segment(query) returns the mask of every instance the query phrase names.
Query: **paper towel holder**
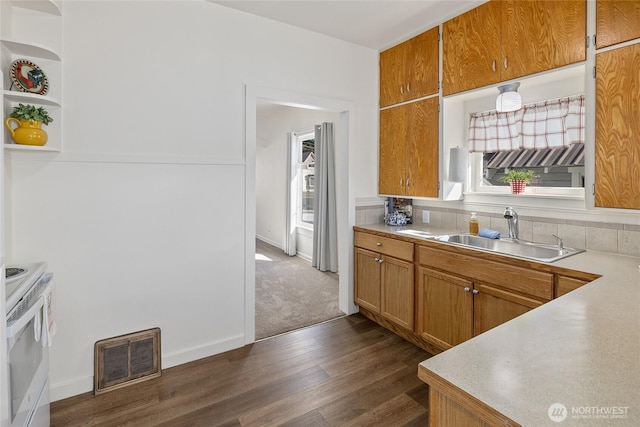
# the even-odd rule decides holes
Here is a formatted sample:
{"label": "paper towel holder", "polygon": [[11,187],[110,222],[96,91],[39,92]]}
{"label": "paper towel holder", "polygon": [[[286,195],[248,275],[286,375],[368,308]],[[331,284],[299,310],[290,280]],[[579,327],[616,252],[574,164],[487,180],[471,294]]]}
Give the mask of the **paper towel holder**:
{"label": "paper towel holder", "polygon": [[449,157],[449,162],[448,179],[444,181],[442,200],[462,200],[464,191],[464,183],[467,182],[468,162],[468,150],[458,146],[454,148],[450,148]]}
{"label": "paper towel holder", "polygon": [[450,149],[449,157],[449,161],[448,180],[454,182],[462,182],[462,183],[467,181],[468,162],[468,155],[469,153],[467,149],[458,146]]}

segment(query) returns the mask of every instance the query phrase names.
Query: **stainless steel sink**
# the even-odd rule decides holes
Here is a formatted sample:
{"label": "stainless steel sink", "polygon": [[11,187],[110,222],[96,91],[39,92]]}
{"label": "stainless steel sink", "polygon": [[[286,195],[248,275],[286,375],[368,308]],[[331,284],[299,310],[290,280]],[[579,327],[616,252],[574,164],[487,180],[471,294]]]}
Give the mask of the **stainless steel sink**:
{"label": "stainless steel sink", "polygon": [[585,251],[582,249],[577,249],[565,247],[561,248],[557,246],[537,243],[520,240],[502,239],[494,239],[462,234],[457,234],[453,235],[446,235],[436,236],[435,239],[441,241],[457,245],[523,258],[544,262],[552,262]]}
{"label": "stainless steel sink", "polygon": [[419,230],[407,229],[403,229],[405,230],[398,230],[397,233],[402,234],[410,235],[410,236],[422,238],[429,238],[431,239],[436,237],[437,236],[432,233],[428,232]]}

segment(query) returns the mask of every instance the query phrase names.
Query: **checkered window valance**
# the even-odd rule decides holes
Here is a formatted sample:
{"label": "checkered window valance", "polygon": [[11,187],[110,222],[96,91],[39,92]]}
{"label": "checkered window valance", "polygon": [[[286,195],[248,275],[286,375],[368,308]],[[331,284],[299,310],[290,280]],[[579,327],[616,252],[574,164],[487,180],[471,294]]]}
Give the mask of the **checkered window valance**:
{"label": "checkered window valance", "polygon": [[512,112],[502,112],[492,111],[477,113],[472,113],[469,125],[469,151],[474,152],[486,152],[509,151],[524,149],[543,149],[565,147],[579,143],[584,143],[585,137],[585,116],[584,95],[575,96],[525,105],[519,110]]}

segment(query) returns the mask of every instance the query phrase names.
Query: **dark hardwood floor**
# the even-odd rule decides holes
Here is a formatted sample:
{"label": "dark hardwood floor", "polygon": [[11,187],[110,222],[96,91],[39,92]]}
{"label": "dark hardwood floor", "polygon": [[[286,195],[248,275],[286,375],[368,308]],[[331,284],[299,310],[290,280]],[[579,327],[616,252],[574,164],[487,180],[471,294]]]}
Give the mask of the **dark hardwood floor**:
{"label": "dark hardwood floor", "polygon": [[431,355],[360,315],[353,315],[258,342],[252,345],[164,370],[161,377],[95,396],[88,393],[51,403],[51,426],[170,426],[174,427],[193,426],[426,426],[428,422],[428,387],[417,378],[417,365]]}

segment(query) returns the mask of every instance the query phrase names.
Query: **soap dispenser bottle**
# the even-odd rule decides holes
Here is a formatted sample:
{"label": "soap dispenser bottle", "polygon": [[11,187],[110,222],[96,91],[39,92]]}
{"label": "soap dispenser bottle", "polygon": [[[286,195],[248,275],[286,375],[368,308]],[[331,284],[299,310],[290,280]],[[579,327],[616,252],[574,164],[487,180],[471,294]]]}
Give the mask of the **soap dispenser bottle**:
{"label": "soap dispenser bottle", "polygon": [[478,221],[476,216],[476,212],[471,212],[471,217],[469,221],[469,233],[472,235],[478,235],[479,227]]}

